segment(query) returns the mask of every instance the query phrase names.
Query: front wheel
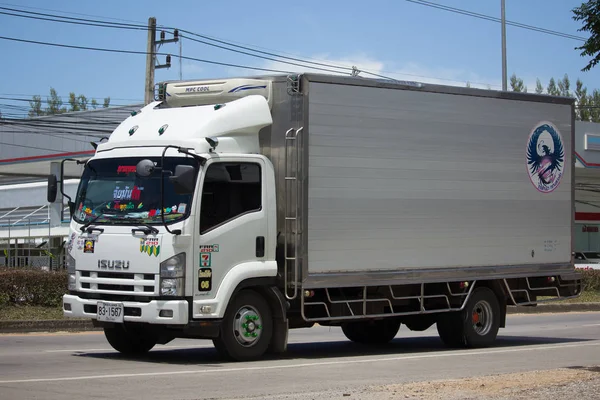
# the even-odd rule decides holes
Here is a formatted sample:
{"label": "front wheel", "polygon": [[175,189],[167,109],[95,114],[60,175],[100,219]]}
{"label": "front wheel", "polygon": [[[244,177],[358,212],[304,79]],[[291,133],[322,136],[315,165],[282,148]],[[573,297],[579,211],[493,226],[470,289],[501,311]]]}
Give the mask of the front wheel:
{"label": "front wheel", "polygon": [[273,325],[271,309],[263,297],[253,290],[246,289],[239,292],[228,307],[221,325],[219,338],[213,340],[215,347],[224,357],[238,361],[247,361],[259,359],[268,349],[273,334]]}
{"label": "front wheel", "polygon": [[461,312],[451,313],[447,313],[440,315],[437,324],[437,329],[440,337],[445,344],[449,347],[486,347],[493,344],[498,333],[501,319],[501,310],[498,299],[494,292],[490,289],[486,287],[478,287],[472,294],[465,307]]}
{"label": "front wheel", "polygon": [[104,333],[107,340],[113,348],[123,354],[130,355],[141,355],[146,353],[152,349],[157,344],[158,340],[157,335],[151,330],[144,330],[142,326],[118,324],[112,325],[114,326],[104,328]]}

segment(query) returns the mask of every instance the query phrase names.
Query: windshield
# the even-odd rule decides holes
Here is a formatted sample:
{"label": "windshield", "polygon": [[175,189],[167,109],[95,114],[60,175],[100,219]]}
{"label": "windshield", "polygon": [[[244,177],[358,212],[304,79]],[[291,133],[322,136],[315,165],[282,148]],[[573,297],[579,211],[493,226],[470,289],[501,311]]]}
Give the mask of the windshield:
{"label": "windshield", "polygon": [[[138,223],[153,224],[162,224],[161,214],[160,173],[156,172],[147,178],[138,177],[135,172],[137,163],[143,159],[150,159],[160,166],[160,157],[128,157],[92,160],[87,164],[81,179],[76,199],[76,209],[73,219],[80,223],[85,223],[93,220],[95,224],[134,224]],[[173,186],[165,174],[164,178],[164,200],[163,209],[165,222],[171,223],[185,219],[189,215],[192,195],[179,195],[175,193]],[[173,171],[176,165],[191,165],[198,169],[198,161],[192,158],[182,157],[166,157],[163,169]]]}

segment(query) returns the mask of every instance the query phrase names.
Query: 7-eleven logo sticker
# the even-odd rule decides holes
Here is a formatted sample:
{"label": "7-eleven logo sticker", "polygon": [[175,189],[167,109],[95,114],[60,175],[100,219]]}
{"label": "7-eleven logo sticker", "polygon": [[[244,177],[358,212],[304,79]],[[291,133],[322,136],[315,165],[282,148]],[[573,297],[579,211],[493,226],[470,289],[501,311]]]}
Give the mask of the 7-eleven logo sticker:
{"label": "7-eleven logo sticker", "polygon": [[211,267],[211,253],[201,253],[200,256],[200,267]]}

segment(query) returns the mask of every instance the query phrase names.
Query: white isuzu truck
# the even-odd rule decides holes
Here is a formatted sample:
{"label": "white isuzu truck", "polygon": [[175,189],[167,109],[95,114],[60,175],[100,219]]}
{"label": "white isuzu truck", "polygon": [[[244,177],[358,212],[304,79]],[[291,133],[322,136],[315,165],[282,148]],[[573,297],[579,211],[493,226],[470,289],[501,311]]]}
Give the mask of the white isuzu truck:
{"label": "white isuzu truck", "polygon": [[[288,330],[315,325],[340,326],[348,339],[365,344],[384,343],[394,339],[402,325],[411,330],[425,330],[435,324],[441,340],[449,346],[489,347],[505,323],[507,305],[529,305],[579,296],[583,285],[573,266],[574,208],[574,104],[572,99],[405,82],[309,74],[228,79],[165,82],[157,85],[157,99],[123,121],[85,164],[76,196],[69,200],[72,216],[68,250],[69,293],[64,296],[64,316],[91,318],[96,326],[103,327],[108,342],[121,353],[139,354],[177,338],[211,338],[219,352],[233,360],[249,360],[286,349]],[[55,201],[63,177],[50,176],[48,201]]]}

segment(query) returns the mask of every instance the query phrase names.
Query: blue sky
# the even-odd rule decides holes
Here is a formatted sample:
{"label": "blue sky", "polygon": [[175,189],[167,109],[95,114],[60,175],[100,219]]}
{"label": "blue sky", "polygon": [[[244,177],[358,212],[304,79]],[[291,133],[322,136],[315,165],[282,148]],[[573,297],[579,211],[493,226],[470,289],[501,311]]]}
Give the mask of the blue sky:
{"label": "blue sky", "polygon": [[[373,0],[366,2],[306,0],[302,2],[283,3],[270,0],[256,1],[116,1],[108,0],[100,2],[56,0],[52,2],[38,0],[0,1],[0,7],[16,8],[36,12],[131,23],[147,24],[148,17],[155,16],[159,25],[176,27],[223,40],[281,54],[339,65],[355,65],[360,69],[402,79],[464,86],[468,80],[473,85],[501,90],[501,24],[432,8],[402,0]],[[110,95],[114,106],[144,101],[145,55],[113,54],[51,47],[0,40],[3,61],[0,65],[0,96],[25,98],[38,93],[44,99],[52,86],[66,99],[70,91],[100,99]],[[580,41],[507,26],[507,60],[509,77],[513,72],[523,79],[532,92],[539,77],[545,87],[551,77],[560,78],[567,73],[574,89],[576,79],[580,78],[589,91],[600,88],[600,66],[589,72],[581,72],[587,61],[574,48]],[[0,36],[73,45],[142,51],[146,50],[147,32],[74,25],[28,19],[0,14]],[[581,24],[572,19],[571,9],[581,4],[581,0],[506,0],[506,19],[577,36],[587,36],[577,30]],[[183,56],[236,64],[293,71],[306,69],[235,53],[182,39]],[[202,79],[230,76],[244,76],[260,72],[184,60],[182,67],[182,79]],[[438,3],[500,18],[500,0],[431,0]],[[179,61],[174,56],[171,69],[156,70],[156,81],[179,78]],[[15,114],[19,111],[6,110],[5,104],[27,104],[0,99],[0,112]],[[179,54],[179,44],[166,44],[161,51]]]}

